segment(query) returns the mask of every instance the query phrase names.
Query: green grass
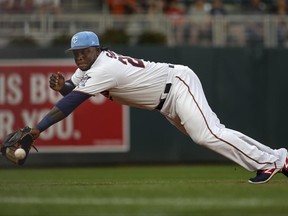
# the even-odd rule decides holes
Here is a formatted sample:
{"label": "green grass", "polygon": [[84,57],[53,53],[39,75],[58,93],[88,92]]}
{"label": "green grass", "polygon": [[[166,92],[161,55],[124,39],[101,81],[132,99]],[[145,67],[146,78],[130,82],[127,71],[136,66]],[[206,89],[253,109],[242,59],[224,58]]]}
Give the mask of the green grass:
{"label": "green grass", "polygon": [[58,169],[54,168],[32,169],[21,167],[0,170],[0,215],[7,216],[12,215],[71,216],[101,215],[108,216],[148,216],[153,215],[158,216],[199,215],[216,216],[220,215],[231,216],[247,216],[251,215],[256,216],[275,215],[279,216],[288,214],[288,179],[282,174],[276,175],[269,183],[261,185],[252,185],[247,183],[247,179],[255,175],[237,166],[227,165],[212,166],[204,165],[191,165],[189,166],[151,166],[76,168],[64,168]]}

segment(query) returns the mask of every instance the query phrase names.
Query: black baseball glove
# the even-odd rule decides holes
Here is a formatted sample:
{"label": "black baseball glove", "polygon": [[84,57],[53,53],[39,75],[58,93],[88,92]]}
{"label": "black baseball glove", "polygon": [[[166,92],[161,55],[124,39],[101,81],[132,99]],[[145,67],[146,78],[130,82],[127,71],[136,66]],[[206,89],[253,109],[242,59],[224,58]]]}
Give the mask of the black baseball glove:
{"label": "black baseball glove", "polygon": [[[34,141],[32,135],[30,134],[31,128],[27,126],[25,128],[19,129],[9,134],[5,137],[1,146],[1,151],[3,156],[4,155],[7,159],[15,164],[19,165],[23,165],[28,156],[31,146],[37,151],[38,151],[33,144]],[[22,148],[26,152],[26,156],[22,159],[17,159],[15,156],[15,152],[18,148]]]}

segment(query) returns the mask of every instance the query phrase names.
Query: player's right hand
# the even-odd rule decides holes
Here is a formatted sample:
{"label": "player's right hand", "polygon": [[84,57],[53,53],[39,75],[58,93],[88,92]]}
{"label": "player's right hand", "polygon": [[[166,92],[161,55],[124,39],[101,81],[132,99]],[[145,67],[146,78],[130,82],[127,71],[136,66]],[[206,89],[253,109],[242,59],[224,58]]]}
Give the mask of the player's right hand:
{"label": "player's right hand", "polygon": [[56,91],[59,91],[64,87],[65,83],[65,79],[62,73],[58,72],[59,73],[54,73],[50,76],[49,83],[50,88]]}

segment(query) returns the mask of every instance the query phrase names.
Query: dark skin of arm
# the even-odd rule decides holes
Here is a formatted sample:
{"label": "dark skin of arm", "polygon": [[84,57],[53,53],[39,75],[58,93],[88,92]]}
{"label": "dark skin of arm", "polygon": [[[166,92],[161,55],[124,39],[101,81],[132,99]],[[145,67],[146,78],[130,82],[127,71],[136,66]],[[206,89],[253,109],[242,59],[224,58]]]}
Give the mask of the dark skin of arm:
{"label": "dark skin of arm", "polygon": [[[98,47],[91,47],[77,50],[73,50],[74,60],[79,69],[83,70],[81,71],[86,71],[90,69],[93,63],[95,62],[101,51],[102,50]],[[50,76],[49,85],[52,90],[60,92],[59,91],[64,87],[65,83],[65,79],[62,73],[58,72],[58,73],[53,74]],[[39,129],[35,127],[34,126],[31,130],[30,134],[32,135],[34,139],[36,139],[40,136],[40,132],[41,133]],[[62,112],[56,107],[53,107],[49,113],[62,115],[61,114]]]}

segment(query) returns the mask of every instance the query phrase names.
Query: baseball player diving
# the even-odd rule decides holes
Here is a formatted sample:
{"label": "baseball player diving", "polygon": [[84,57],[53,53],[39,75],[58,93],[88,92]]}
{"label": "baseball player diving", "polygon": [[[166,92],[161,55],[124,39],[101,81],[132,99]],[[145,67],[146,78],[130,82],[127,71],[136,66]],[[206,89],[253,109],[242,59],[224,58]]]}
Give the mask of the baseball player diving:
{"label": "baseball player diving", "polygon": [[171,123],[182,132],[190,137],[196,143],[214,151],[233,161],[249,171],[257,172],[255,177],[249,179],[248,182],[255,184],[266,183],[277,173],[282,173],[288,177],[288,157],[286,148],[273,149],[237,131],[229,129],[222,125],[216,115],[211,109],[205,97],[200,81],[195,73],[188,66],[152,62],[121,55],[100,46],[99,39],[95,33],[88,31],[83,31],[75,34],[71,39],[71,46],[67,51],[73,52],[75,62],[78,68],[70,79],[66,80],[61,73],[52,74],[49,81],[50,87],[54,90],[60,92],[63,96],[50,111],[36,126],[31,129],[30,133],[36,140],[41,133],[52,125],[64,119],[80,105],[89,98],[98,94],[102,94],[111,100],[125,105],[148,110],[158,110]]}

